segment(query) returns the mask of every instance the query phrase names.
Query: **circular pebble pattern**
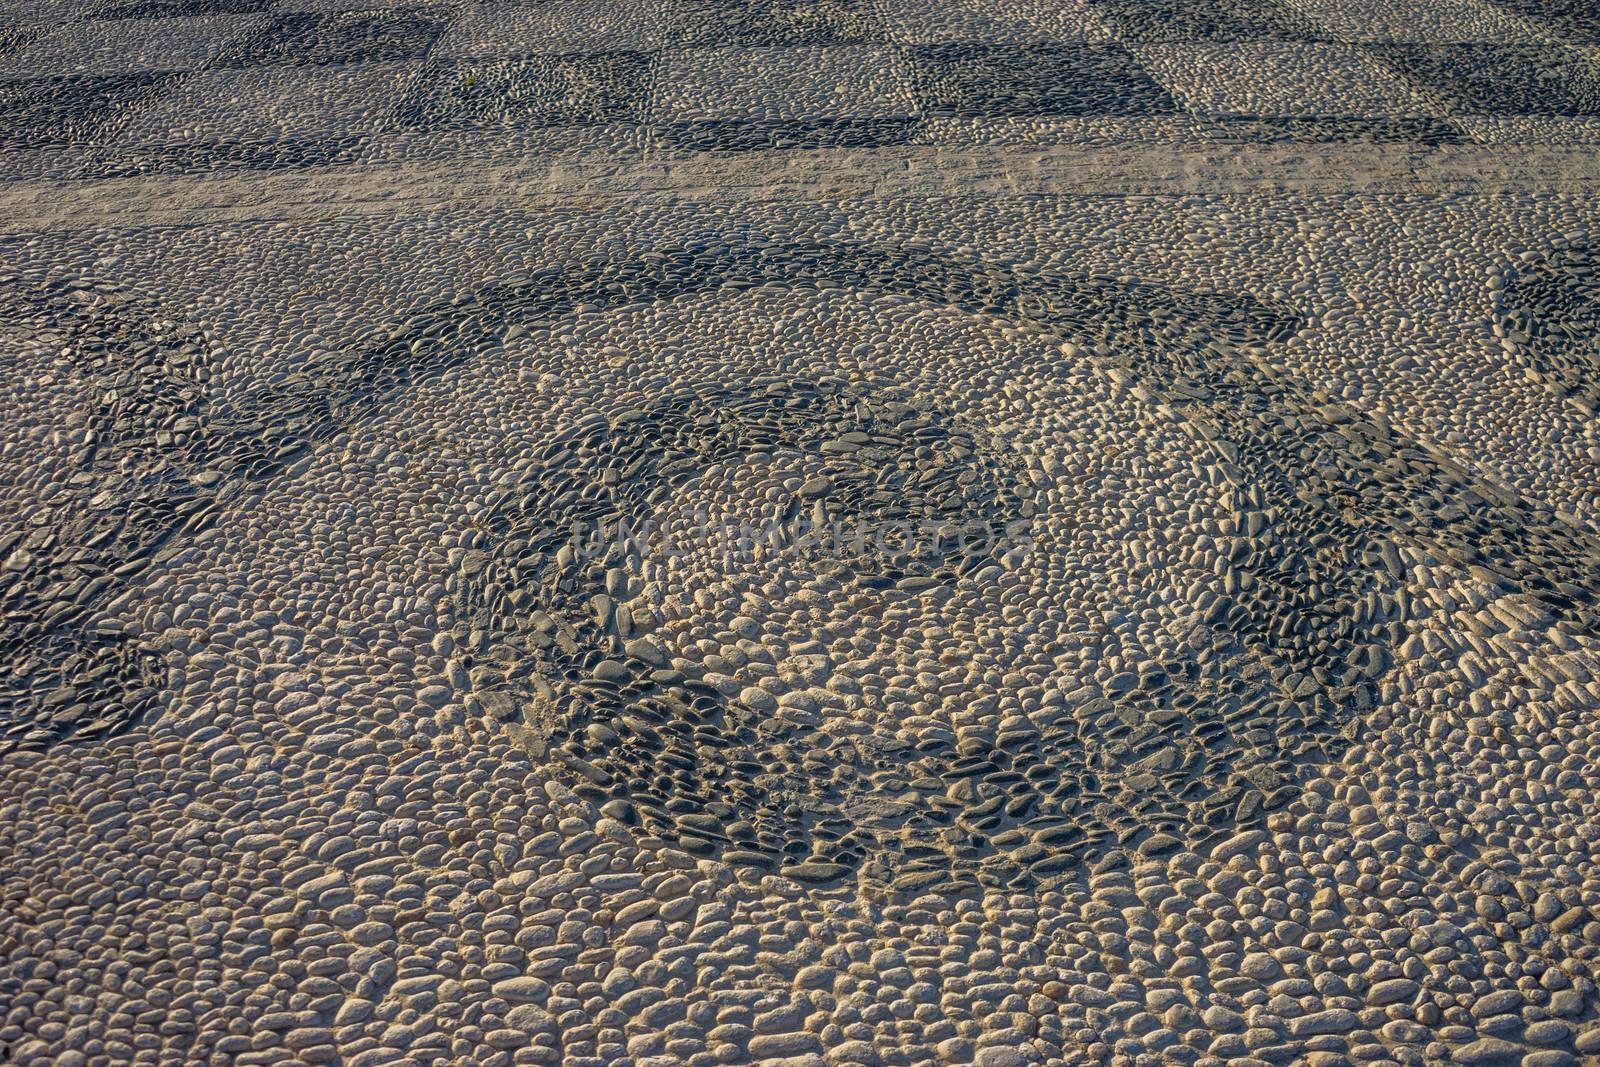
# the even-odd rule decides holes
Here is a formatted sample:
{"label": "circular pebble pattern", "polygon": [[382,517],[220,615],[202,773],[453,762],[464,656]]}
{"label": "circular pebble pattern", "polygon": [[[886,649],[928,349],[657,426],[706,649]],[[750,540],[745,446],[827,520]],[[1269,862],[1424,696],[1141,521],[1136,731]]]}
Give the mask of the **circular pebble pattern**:
{"label": "circular pebble pattern", "polygon": [[[922,241],[756,230],[695,220],[628,247],[600,239],[559,263],[485,235],[471,285],[364,276],[349,283],[382,305],[391,284],[437,294],[413,310],[297,322],[294,358],[261,360],[252,310],[151,296],[137,286],[138,241],[120,247],[122,285],[95,283],[98,250],[64,253],[57,280],[9,279],[6,456],[27,457],[0,507],[29,540],[4,587],[7,633],[36,651],[6,678],[6,786],[0,797],[0,1049],[15,1063],[692,1064],[1511,1063],[1549,1067],[1595,1055],[1600,889],[1593,872],[1594,538],[1583,526],[1531,504],[1383,416],[1283,372],[1317,329],[1317,295],[1240,282],[1262,296],[1194,290]],[[1519,305],[1560,309],[1502,349],[1515,373],[1581,375],[1582,271],[1548,300],[1532,284],[1542,258],[1513,255],[1483,298],[1500,323]],[[903,515],[1001,535],[920,543],[915,554],[807,541],[817,515],[891,525]],[[731,554],[695,535],[724,520],[766,524],[776,541]],[[345,299],[330,269],[308,269],[281,314]],[[655,523],[660,537],[571,545],[579,527]],[[134,672],[80,678],[109,646],[151,651]],[[371,256],[373,241],[352,237],[339,248],[285,244],[281,257]],[[204,235],[173,255],[197,274]]]}

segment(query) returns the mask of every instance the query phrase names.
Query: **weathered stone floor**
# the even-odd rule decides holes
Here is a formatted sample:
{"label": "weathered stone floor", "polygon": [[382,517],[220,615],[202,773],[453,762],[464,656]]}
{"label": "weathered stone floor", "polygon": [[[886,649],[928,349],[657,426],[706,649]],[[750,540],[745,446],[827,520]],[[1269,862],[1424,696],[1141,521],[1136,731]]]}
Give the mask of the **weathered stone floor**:
{"label": "weathered stone floor", "polygon": [[689,1067],[1600,1064],[1600,267],[1600,15],[1576,0],[1001,0],[932,6],[900,0],[542,0],[414,5],[355,0],[0,0],[0,1061],[8,1064]]}

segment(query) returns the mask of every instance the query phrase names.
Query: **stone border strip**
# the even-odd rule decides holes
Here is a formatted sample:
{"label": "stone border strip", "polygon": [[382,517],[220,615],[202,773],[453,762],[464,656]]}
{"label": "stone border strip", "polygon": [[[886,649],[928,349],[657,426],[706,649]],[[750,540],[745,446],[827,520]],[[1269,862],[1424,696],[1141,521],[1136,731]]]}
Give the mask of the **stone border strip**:
{"label": "stone border strip", "polygon": [[19,233],[117,226],[198,225],[412,211],[471,202],[512,206],[596,206],[684,201],[770,201],[982,195],[992,197],[1075,195],[1176,196],[1214,194],[1470,193],[1589,192],[1600,186],[1600,157],[1589,147],[1467,145],[1428,147],[1366,144],[1310,147],[1289,145],[951,148],[916,146],[855,150],[749,152],[734,158],[718,153],[580,163],[557,157],[473,168],[469,178],[456,162],[272,173],[137,177],[86,181],[30,181],[0,187],[0,231]]}

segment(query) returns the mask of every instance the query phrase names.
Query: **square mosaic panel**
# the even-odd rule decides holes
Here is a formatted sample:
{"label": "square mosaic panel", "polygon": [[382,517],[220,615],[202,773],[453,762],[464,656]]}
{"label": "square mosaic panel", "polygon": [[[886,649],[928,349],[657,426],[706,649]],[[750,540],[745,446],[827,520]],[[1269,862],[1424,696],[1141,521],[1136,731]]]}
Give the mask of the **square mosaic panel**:
{"label": "square mosaic panel", "polygon": [[1094,7],[1118,32],[1125,41],[1214,41],[1311,40],[1326,36],[1323,31],[1300,13],[1267,0],[1090,0]]}
{"label": "square mosaic panel", "polygon": [[882,10],[888,36],[897,43],[912,44],[979,40],[1009,43],[1026,43],[1044,40],[1079,41],[1116,41],[1117,33],[1087,0],[961,0],[933,5],[911,0],[883,0]]}
{"label": "square mosaic panel", "polygon": [[1511,114],[1579,116],[1600,114],[1600,64],[1581,51],[1549,47],[1481,43],[1446,45],[1369,45],[1370,53],[1391,65],[1412,83],[1432,95],[1453,114]]}
{"label": "square mosaic panel", "polygon": [[502,127],[578,126],[640,120],[648,103],[652,57],[644,52],[527,57],[507,60],[437,60],[426,66],[395,114],[394,125],[399,129],[450,130]]}
{"label": "square mosaic panel", "polygon": [[1536,41],[1538,35],[1488,0],[1283,0],[1284,4],[1306,15],[1336,40],[1348,42],[1381,41],[1420,43],[1440,43],[1486,41]]}
{"label": "square mosaic panel", "polygon": [[881,15],[872,0],[692,0],[673,0],[666,32],[670,43],[694,47],[710,47],[719,45],[778,46],[875,43],[887,40]]}
{"label": "square mosaic panel", "polygon": [[1151,44],[1132,47],[1141,65],[1170,90],[1180,106],[1193,113],[1210,116],[1379,117],[1423,113],[1428,109],[1404,79],[1354,46],[1279,42],[1258,43],[1180,44]]}
{"label": "square mosaic panel", "polygon": [[905,142],[914,126],[914,104],[904,66],[896,50],[863,46],[715,49],[671,53],[661,58],[651,116],[658,139],[669,146],[699,151],[797,147],[858,147]]}
{"label": "square mosaic panel", "polygon": [[1500,6],[1539,24],[1565,40],[1576,42],[1600,42],[1600,6],[1592,0],[1493,0]]}
{"label": "square mosaic panel", "polygon": [[234,66],[292,65],[307,66],[361,62],[382,62],[424,58],[448,27],[452,13],[449,8],[413,8],[382,11],[358,11],[325,13],[295,12],[278,15],[264,25],[261,32],[219,58],[219,65]]}
{"label": "square mosaic panel", "polygon": [[0,82],[0,147],[13,150],[62,144],[93,143],[143,101],[180,81],[182,75],[151,73],[117,75],[73,75],[51,78]]}
{"label": "square mosaic panel", "polygon": [[172,90],[140,107],[119,131],[120,141],[170,144],[185,142],[270,141],[348,136],[371,133],[384,124],[409,87],[421,64],[330,65],[301,71],[293,68],[221,69],[197,72]]}
{"label": "square mosaic panel", "polygon": [[1015,115],[1149,115],[1173,112],[1177,107],[1170,94],[1142,68],[1125,47],[1113,44],[1039,44],[1020,46],[951,43],[922,46],[910,51],[917,102],[924,113],[937,117],[985,117]]}
{"label": "square mosaic panel", "polygon": [[523,55],[646,50],[660,47],[664,42],[661,7],[650,0],[574,0],[570,2],[529,5],[499,3],[476,5],[461,12],[432,52],[437,57],[506,59]]}
{"label": "square mosaic panel", "polygon": [[0,0],[0,17],[25,20],[37,23],[53,24],[80,19],[91,13],[96,4],[85,0]]}
{"label": "square mosaic panel", "polygon": [[910,115],[914,103],[898,54],[891,49],[856,46],[831,47],[761,48],[697,50],[662,55],[652,111],[654,119],[778,119],[827,118],[849,115]]}
{"label": "square mosaic panel", "polygon": [[138,18],[88,21],[64,25],[0,58],[0,77],[32,77],[73,74],[111,75],[144,71],[189,71],[204,66],[232,42],[247,38],[262,24],[258,17],[203,16],[162,19]]}

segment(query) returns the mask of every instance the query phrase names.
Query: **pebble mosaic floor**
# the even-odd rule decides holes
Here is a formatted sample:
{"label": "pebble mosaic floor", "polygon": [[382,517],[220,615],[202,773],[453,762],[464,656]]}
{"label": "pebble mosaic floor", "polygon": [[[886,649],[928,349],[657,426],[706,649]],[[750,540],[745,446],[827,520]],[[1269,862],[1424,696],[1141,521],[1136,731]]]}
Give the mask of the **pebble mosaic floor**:
{"label": "pebble mosaic floor", "polygon": [[826,0],[562,0],[413,4],[349,0],[0,0],[0,1063],[60,1067],[305,1064],[353,1067],[930,1067],[1600,1065],[1600,13],[1579,0]]}

